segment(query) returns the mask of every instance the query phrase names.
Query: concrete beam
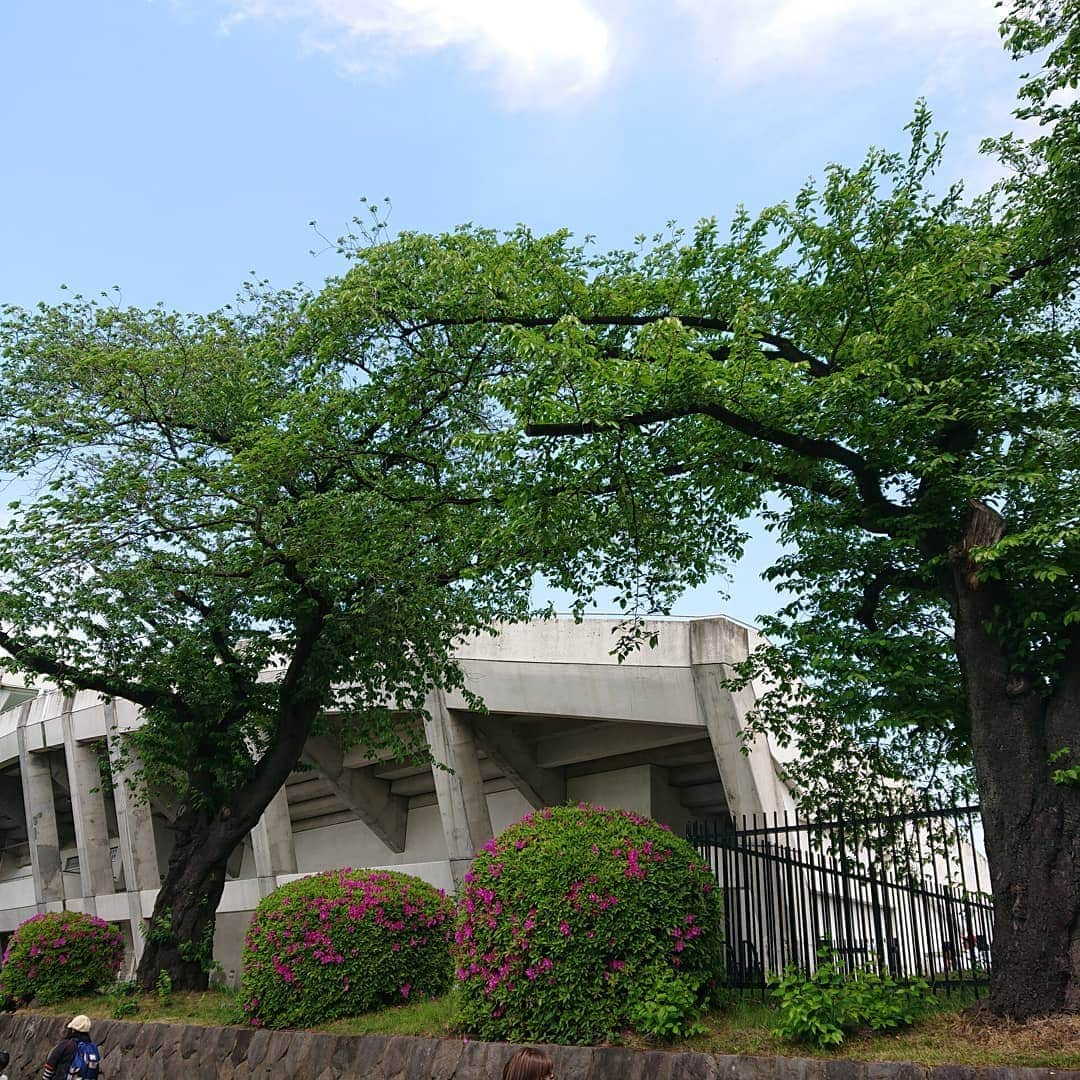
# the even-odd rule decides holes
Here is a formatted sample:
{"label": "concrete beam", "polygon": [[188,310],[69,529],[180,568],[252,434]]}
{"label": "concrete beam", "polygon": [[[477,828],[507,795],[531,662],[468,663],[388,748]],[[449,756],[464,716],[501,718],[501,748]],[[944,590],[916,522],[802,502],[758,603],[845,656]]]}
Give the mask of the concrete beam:
{"label": "concrete beam", "polygon": [[72,713],[72,697],[65,699],[61,720],[72,810],[79,859],[83,910],[96,915],[96,897],[113,893],[115,889],[104,799],[97,747],[92,744],[79,743],[75,737]]}
{"label": "concrete beam", "polygon": [[[513,781],[503,776],[498,778],[484,781],[482,786],[486,796],[507,791],[517,790]],[[438,805],[438,800],[435,791],[415,795],[409,799],[409,810],[430,806]],[[465,869],[469,869],[466,864]]]}
{"label": "concrete beam", "polygon": [[[411,798],[421,794],[435,793],[436,785],[433,767],[429,767],[423,771],[415,773],[407,777],[391,781],[391,790],[395,794]],[[480,757],[478,753],[480,779],[484,782],[495,779],[503,778],[505,774],[502,768],[492,759],[486,756]]]}
{"label": "concrete beam", "polygon": [[666,768],[707,763],[716,774],[715,758],[709,740],[702,729],[702,738],[695,741],[626,754],[617,754],[590,762],[573,764],[566,767],[567,779],[581,776],[633,767],[639,765],[651,765]]}
{"label": "concrete beam", "polygon": [[[388,748],[370,749],[361,745],[346,751],[343,756],[344,765],[349,768],[362,768],[395,759],[395,750]],[[413,715],[395,713],[395,724],[401,732],[406,745],[412,745],[420,743],[423,737],[422,723]]]}
{"label": "concrete beam", "polygon": [[726,806],[726,794],[723,784],[719,782],[710,782],[684,787],[680,792],[680,800],[683,805],[691,809],[707,806]]}
{"label": "concrete beam", "polygon": [[713,782],[718,779],[718,771],[714,759],[710,758],[710,760],[704,763],[677,766],[669,768],[669,778],[672,786],[678,788]]}
{"label": "concrete beam", "polygon": [[313,799],[322,797],[332,792],[329,783],[320,775],[313,772],[304,773],[304,780],[288,781],[286,786],[288,801],[291,806]]}
{"label": "concrete beam", "polygon": [[408,801],[391,793],[390,784],[366,772],[345,767],[341,748],[334,741],[324,736],[313,736],[306,741],[303,757],[329,781],[335,793],[390,850],[399,853],[405,851],[408,814]]}
{"label": "concrete beam", "polygon": [[56,814],[52,783],[52,772],[47,753],[30,753],[26,728],[31,706],[29,701],[20,707],[17,723],[17,742],[34,888],[35,903],[39,912],[45,912],[47,905],[64,901],[63,882]]}
{"label": "concrete beam", "polygon": [[538,765],[535,753],[524,740],[514,733],[509,723],[488,715],[473,715],[470,719],[477,742],[534,808],[560,804],[566,801],[566,777],[561,769],[545,768]]}
{"label": "concrete beam", "polygon": [[585,728],[541,737],[536,742],[535,759],[539,767],[548,769],[605,758],[614,754],[623,754],[669,746],[701,739],[705,733],[700,726],[648,725],[626,724],[615,722],[597,722]]}
{"label": "concrete beam", "polygon": [[265,897],[276,888],[278,874],[297,874],[297,864],[288,803],[285,788],[281,787],[267,806],[251,834],[253,851],[260,896]]}
{"label": "concrete beam", "polygon": [[[506,659],[495,662],[462,658],[459,662],[468,686],[481,695],[489,712],[518,713],[539,716],[558,715],[594,720],[666,724],[691,724],[696,722],[692,684],[685,667],[648,666],[629,663],[618,665],[610,655],[604,663],[553,662],[546,656],[537,655],[527,660]],[[447,703],[451,709],[470,709],[470,705],[459,690],[447,693]],[[647,658],[650,650],[644,649],[637,656]],[[609,651],[616,643],[610,638]]]}
{"label": "concrete beam", "polygon": [[425,732],[434,762],[433,774],[437,801],[452,874],[456,885],[460,884],[477,851],[493,834],[484,786],[472,730],[463,720],[448,709],[443,691],[435,691],[428,698]]}
{"label": "concrete beam", "polygon": [[[322,796],[305,799],[301,801],[290,801],[290,815],[292,820],[306,820],[328,814],[340,812],[345,809],[342,799],[337,795],[331,792]],[[355,815],[350,809],[349,814],[355,819]]]}
{"label": "concrete beam", "polygon": [[356,822],[356,815],[351,811],[342,811],[337,813],[329,814],[309,819],[294,820],[292,824],[293,835],[306,831],[325,828],[333,825]]}

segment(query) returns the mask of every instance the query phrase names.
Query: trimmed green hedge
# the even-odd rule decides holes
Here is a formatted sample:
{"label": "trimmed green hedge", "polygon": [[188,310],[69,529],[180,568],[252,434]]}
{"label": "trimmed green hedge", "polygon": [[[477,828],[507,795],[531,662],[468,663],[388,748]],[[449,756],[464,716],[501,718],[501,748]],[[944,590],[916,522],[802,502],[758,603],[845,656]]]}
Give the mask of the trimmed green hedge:
{"label": "trimmed green hedge", "polygon": [[453,908],[443,893],[420,879],[396,872],[344,869],[308,876],[280,887],[260,902],[249,927],[243,952],[244,1011],[253,1026],[305,1027],[360,1013],[417,996],[435,996],[445,991],[450,983],[449,938]]}
{"label": "trimmed green hedge", "polygon": [[648,1031],[687,1030],[711,1000],[722,965],[722,910],[714,877],[689,844],[652,820],[632,813],[582,806],[545,809],[527,816],[487,844],[473,863],[459,907],[454,952],[466,1029],[482,1038],[571,1043],[592,1043],[633,1024]]}
{"label": "trimmed green hedge", "polygon": [[0,975],[0,997],[9,997],[21,1005],[35,999],[42,1004],[48,1004],[113,983],[121,967],[124,949],[122,935],[117,927],[96,917],[76,912],[67,911],[36,915],[25,921],[16,929],[5,950]]}

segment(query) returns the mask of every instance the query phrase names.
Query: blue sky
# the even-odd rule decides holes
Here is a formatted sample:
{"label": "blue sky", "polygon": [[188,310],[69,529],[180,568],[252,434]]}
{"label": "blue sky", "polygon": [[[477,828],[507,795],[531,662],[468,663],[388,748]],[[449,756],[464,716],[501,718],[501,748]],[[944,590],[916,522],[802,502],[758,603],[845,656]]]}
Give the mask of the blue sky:
{"label": "blue sky", "polygon": [[[319,282],[342,267],[306,224],[314,218],[330,237],[345,231],[363,196],[392,198],[392,227],[438,230],[466,221],[504,227],[523,220],[539,230],[565,226],[616,246],[673,218],[687,223],[712,214],[725,221],[739,201],[755,208],[787,197],[828,161],[856,162],[870,144],[900,146],[915,97],[926,96],[951,141],[949,175],[983,187],[993,172],[975,153],[979,137],[1008,130],[1017,72],[1000,48],[993,0],[120,0],[105,4],[68,0],[6,0],[0,13],[0,251],[0,304],[58,300],[60,283],[88,293],[119,285],[125,302],[201,310],[225,304],[251,269],[279,284]],[[756,539],[725,603],[712,585],[688,595],[676,610],[688,614],[725,610],[748,621],[774,601],[757,577],[772,548]]]}

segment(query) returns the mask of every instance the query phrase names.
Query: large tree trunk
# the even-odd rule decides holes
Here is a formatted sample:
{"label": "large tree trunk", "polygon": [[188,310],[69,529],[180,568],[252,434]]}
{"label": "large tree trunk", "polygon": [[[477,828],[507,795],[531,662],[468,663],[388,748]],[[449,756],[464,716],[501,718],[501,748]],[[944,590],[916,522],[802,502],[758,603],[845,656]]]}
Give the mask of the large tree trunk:
{"label": "large tree trunk", "polygon": [[1080,750],[1080,643],[1068,642],[1063,669],[1051,693],[1028,679],[991,628],[997,620],[995,587],[979,583],[966,556],[970,548],[992,543],[1001,530],[1000,518],[985,506],[974,507],[963,547],[953,553],[956,642],[970,709],[975,767],[980,795],[995,914],[990,1003],[995,1013],[1020,1019],[1080,1010],[1080,787],[1053,782],[1050,754],[1065,745]]}
{"label": "large tree trunk", "polygon": [[184,810],[176,822],[176,843],[148,925],[146,945],[137,971],[137,980],[142,989],[153,989],[161,971],[167,972],[173,988],[179,990],[206,989],[212,964],[215,917],[225,884],[227,859],[238,843],[242,842],[247,829],[229,828],[231,815],[213,817]]}
{"label": "large tree trunk", "polygon": [[282,706],[275,740],[257,764],[249,781],[232,792],[228,803],[214,813],[183,807],[174,824],[176,841],[147,931],[147,943],[135,978],[143,989],[153,989],[161,970],[168,972],[173,989],[198,990],[207,988],[213,958],[213,940],[216,912],[224,888],[227,860],[253,828],[298,761],[328,688],[317,687],[300,698],[294,687],[318,635],[311,634],[302,649],[298,648],[282,685]]}

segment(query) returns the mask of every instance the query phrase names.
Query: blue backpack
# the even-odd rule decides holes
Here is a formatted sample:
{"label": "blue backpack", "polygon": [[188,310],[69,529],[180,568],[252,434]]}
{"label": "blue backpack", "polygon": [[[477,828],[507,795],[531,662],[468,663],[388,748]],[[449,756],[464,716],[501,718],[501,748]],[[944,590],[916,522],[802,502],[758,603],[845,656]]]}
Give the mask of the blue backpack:
{"label": "blue backpack", "polygon": [[93,1041],[80,1041],[77,1044],[68,1073],[69,1080],[98,1080],[101,1056],[99,1048]]}

